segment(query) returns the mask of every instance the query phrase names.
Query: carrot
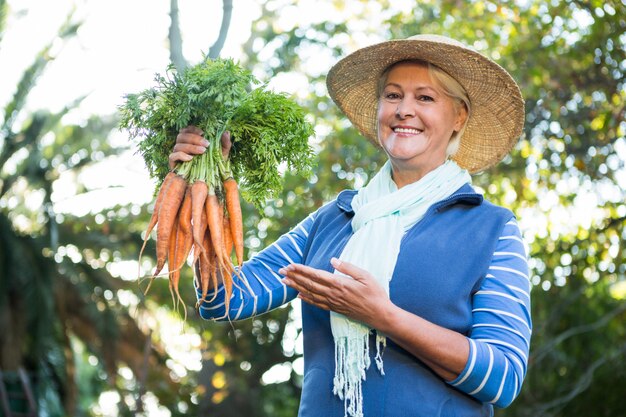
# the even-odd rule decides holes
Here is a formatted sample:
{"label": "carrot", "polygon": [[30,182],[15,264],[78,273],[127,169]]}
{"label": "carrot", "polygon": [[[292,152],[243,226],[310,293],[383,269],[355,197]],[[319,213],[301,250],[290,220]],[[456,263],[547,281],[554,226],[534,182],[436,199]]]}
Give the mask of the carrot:
{"label": "carrot", "polygon": [[199,244],[195,242],[195,237],[194,240],[194,251],[193,262],[196,262],[199,257],[205,255],[206,249],[204,243],[203,245],[204,239],[204,235],[205,231],[208,231],[208,225],[206,212],[204,209],[200,215],[200,221],[197,223],[200,223],[200,229],[202,232],[198,234],[202,237]]}
{"label": "carrot", "polygon": [[226,206],[229,214],[230,222],[230,226],[232,237],[234,243],[236,256],[238,265],[241,266],[243,262],[244,243],[243,234],[243,226],[242,213],[239,198],[238,185],[234,178],[228,178],[223,182],[225,193]]}
{"label": "carrot", "polygon": [[201,276],[201,296],[198,302],[201,303],[206,301],[206,297],[210,288],[217,288],[216,281],[211,285],[212,278],[215,273],[215,255],[211,243],[209,230],[207,229],[203,237],[203,252],[199,259]]}
{"label": "carrot", "polygon": [[229,309],[230,300],[232,292],[233,284],[232,272],[233,273],[232,265],[230,269],[224,264],[220,264],[222,265],[218,266],[222,277],[222,281],[224,286],[224,294],[225,310],[228,315]]}
{"label": "carrot", "polygon": [[191,249],[193,242],[191,227],[191,201],[190,186],[187,186],[183,200],[177,218],[175,225],[176,229],[174,234],[173,245],[174,245],[173,254],[168,262],[168,267],[170,270],[170,291],[173,292],[172,297],[176,296],[174,303],[175,309],[178,310],[178,306],[182,303],[184,312],[185,321],[187,317],[187,312],[179,290],[180,272]]}
{"label": "carrot", "polygon": [[179,211],[179,233],[180,235],[179,242],[182,246],[182,250],[179,255],[175,267],[177,269],[181,269],[189,254],[193,245],[192,227],[191,220],[191,208],[192,204],[191,195],[191,188],[188,184],[186,188],[185,195]]}
{"label": "carrot", "polygon": [[178,247],[177,241],[178,233],[178,223],[179,215],[177,214],[169,240],[168,245],[168,264],[169,288],[175,309],[177,305],[177,300],[180,299],[180,295],[178,292],[177,283],[178,281],[175,276],[178,271],[174,270],[175,261],[177,257]]}
{"label": "carrot", "polygon": [[164,192],[158,214],[157,233],[157,262],[156,269],[153,276],[158,275],[164,266],[166,261],[169,241],[177,214],[183,198],[187,183],[182,176],[176,175],[172,178],[170,186]]}
{"label": "carrot", "polygon": [[196,277],[196,289],[200,289],[202,292],[196,303],[196,308],[198,308],[205,300],[206,295],[204,289],[209,278],[206,274],[210,274],[206,261],[203,257],[199,257],[195,263]]}
{"label": "carrot", "polygon": [[230,221],[228,213],[224,213],[223,218],[223,229],[225,254],[229,260],[233,250],[233,240],[231,232]]}
{"label": "carrot", "polygon": [[[218,286],[218,282],[217,269],[216,264],[214,263],[210,270],[211,274],[211,288],[217,289]],[[212,302],[217,296],[217,290],[214,293],[213,297],[209,300],[207,301]],[[212,254],[212,258],[215,263],[215,255],[213,251]]]}
{"label": "carrot", "polygon": [[207,184],[197,179],[191,187],[191,212],[193,241],[198,250],[198,255],[203,251],[202,246],[206,226],[206,222],[202,222],[202,217],[205,210],[205,203],[208,192]]}
{"label": "carrot", "polygon": [[212,244],[219,262],[224,262],[225,257],[225,253],[223,233],[223,222],[222,218],[223,214],[220,210],[220,205],[216,194],[211,190],[208,194],[205,205],[208,226],[210,233],[211,242]]}
{"label": "carrot", "polygon": [[206,201],[205,207],[207,215],[208,228],[210,232],[211,243],[215,252],[217,264],[216,268],[221,272],[225,290],[225,306],[227,312],[232,291],[232,275],[233,269],[230,261],[225,253],[223,223],[223,213],[220,209],[220,205],[217,197],[213,190],[210,190]]}
{"label": "carrot", "polygon": [[141,257],[144,250],[149,239],[150,234],[156,225],[158,221],[158,215],[165,191],[169,186],[171,181],[176,174],[173,172],[169,172],[164,179],[159,189],[155,202],[152,215],[146,230],[142,246],[139,253],[139,265],[140,263]]}

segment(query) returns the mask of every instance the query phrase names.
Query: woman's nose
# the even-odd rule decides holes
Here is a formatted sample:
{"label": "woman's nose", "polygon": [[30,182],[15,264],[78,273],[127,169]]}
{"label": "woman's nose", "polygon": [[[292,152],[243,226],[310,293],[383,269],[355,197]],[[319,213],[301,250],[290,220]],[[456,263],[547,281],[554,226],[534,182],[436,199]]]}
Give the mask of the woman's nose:
{"label": "woman's nose", "polygon": [[413,105],[408,100],[404,99],[398,103],[398,105],[396,111],[396,116],[400,119],[406,119],[404,118],[415,116],[415,110]]}

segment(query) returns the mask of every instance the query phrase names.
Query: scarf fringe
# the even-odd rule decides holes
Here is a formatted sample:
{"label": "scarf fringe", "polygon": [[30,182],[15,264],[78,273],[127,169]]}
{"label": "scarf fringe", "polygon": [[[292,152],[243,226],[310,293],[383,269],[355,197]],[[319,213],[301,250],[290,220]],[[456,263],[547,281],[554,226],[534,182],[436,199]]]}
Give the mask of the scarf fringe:
{"label": "scarf fringe", "polygon": [[383,366],[383,362],[382,355],[386,346],[386,342],[387,340],[385,336],[377,333],[376,338],[376,351],[375,362],[377,366],[378,371],[384,376],[385,375]]}
{"label": "scarf fringe", "polygon": [[[369,338],[366,333],[365,338],[360,335],[354,335],[351,337],[342,337],[337,339],[335,345],[335,373],[333,381],[333,393],[344,401],[344,417],[363,417],[363,403],[362,384],[366,379],[366,372],[369,368],[371,364],[369,348]],[[377,368],[381,375],[385,375],[383,365],[382,355],[386,346],[386,336],[378,334],[376,336],[376,352],[375,361]]]}
{"label": "scarf fringe", "polygon": [[344,417],[363,417],[362,381],[366,380],[366,370],[370,367],[369,346],[368,339],[363,337],[342,337],[335,342],[335,374],[333,382],[333,393],[344,400]]}

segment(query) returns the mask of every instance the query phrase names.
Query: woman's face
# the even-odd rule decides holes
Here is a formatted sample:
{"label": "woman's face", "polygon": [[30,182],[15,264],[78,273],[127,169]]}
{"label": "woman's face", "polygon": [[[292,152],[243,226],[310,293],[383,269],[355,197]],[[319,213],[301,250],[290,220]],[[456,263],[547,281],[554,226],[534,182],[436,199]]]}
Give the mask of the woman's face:
{"label": "woman's face", "polygon": [[428,68],[418,63],[399,63],[390,70],[379,99],[378,120],[378,139],[391,161],[395,180],[397,184],[399,177],[405,177],[412,183],[443,163],[446,158],[446,149],[451,136],[462,127],[467,114],[463,106],[457,106],[452,98],[445,94],[442,88],[429,75]]}

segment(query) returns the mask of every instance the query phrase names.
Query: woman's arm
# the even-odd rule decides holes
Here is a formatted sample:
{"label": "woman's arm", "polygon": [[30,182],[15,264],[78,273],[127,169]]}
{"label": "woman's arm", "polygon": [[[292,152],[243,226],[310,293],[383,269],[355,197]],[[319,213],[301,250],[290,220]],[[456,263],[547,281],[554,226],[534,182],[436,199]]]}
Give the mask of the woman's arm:
{"label": "woman's arm", "polygon": [[469,337],[437,325],[395,306],[384,291],[367,272],[353,265],[333,259],[333,266],[340,272],[350,276],[354,279],[338,279],[337,275],[299,265],[290,265],[279,272],[287,276],[283,282],[299,291],[303,300],[319,307],[337,312],[362,322],[380,331],[423,362],[450,384],[484,402],[492,402],[499,406],[507,406],[517,395],[526,371],[530,333],[529,292],[528,270],[525,251],[517,225],[513,220],[506,225],[500,238],[488,273],[480,289],[473,297],[473,328]]}
{"label": "woman's arm", "polygon": [[450,382],[454,386],[484,402],[489,402],[501,407],[508,406],[519,393],[526,374],[532,328],[530,305],[530,285],[526,252],[517,223],[512,218],[505,227],[493,256],[489,271],[480,288],[473,296],[473,327],[469,337],[470,347],[470,355],[467,365],[459,376]]}
{"label": "woman's arm", "polygon": [[[315,212],[290,231],[282,236],[275,242],[243,264],[238,274],[233,274],[233,288],[228,315],[225,309],[223,286],[218,287],[216,295],[214,290],[209,292],[207,298],[210,302],[206,301],[199,306],[200,315],[204,318],[220,321],[233,320],[239,320],[263,314],[292,300],[297,296],[296,292],[284,284],[278,271],[289,264],[302,262],[303,251],[309,231],[318,212]],[[201,290],[196,288],[198,299],[201,299]]]}

